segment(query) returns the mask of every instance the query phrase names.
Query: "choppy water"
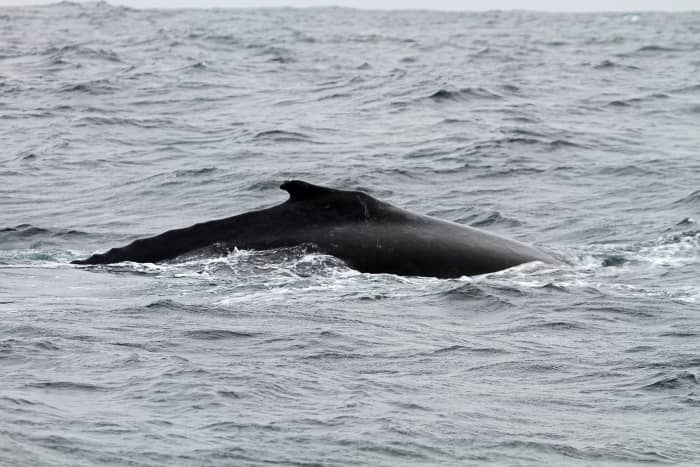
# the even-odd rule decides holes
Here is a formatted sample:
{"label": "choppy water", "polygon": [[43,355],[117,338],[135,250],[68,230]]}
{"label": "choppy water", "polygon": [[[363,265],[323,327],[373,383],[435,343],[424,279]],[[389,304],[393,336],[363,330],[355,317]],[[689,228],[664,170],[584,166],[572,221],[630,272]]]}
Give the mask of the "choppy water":
{"label": "choppy water", "polygon": [[[580,465],[639,462],[692,464],[700,460],[700,226],[700,14],[602,14],[367,12],[331,8],[304,10],[139,11],[106,5],[63,4],[0,10],[0,465],[489,465]],[[569,259],[567,266],[526,265],[486,276],[449,280],[359,274],[332,258],[297,251],[243,252],[170,264],[77,268],[67,262],[143,236],[284,201],[279,182],[291,177],[345,189],[360,189],[408,209],[479,227],[537,245]]]}

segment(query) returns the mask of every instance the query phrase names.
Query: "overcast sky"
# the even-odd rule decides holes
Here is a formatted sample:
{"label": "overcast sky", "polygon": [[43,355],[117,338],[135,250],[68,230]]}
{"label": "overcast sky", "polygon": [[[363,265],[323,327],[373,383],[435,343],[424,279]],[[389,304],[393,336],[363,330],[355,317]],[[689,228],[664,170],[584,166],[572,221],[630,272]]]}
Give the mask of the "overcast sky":
{"label": "overcast sky", "polygon": [[[428,9],[453,10],[523,9],[555,11],[633,11],[656,10],[676,11],[689,10],[700,10],[700,0],[537,0],[110,0],[109,3],[142,8],[197,7],[252,7],[289,6],[300,7],[334,5],[357,8],[374,9]],[[28,5],[55,2],[44,0],[0,0],[0,6],[19,5]]]}

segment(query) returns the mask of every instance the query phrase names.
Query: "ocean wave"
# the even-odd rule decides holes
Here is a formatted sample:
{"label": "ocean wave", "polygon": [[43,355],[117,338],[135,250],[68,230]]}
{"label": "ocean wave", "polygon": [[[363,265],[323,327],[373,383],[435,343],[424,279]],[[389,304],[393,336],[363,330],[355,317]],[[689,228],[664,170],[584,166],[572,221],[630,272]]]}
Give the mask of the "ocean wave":
{"label": "ocean wave", "polygon": [[604,60],[594,65],[593,64],[593,68],[601,70],[614,69],[640,70],[641,69],[637,66],[627,64],[623,64],[615,62],[611,60]]}
{"label": "ocean wave", "polygon": [[691,85],[675,88],[669,91],[669,92],[679,94],[690,94],[699,93],[700,91],[700,84],[693,84]]}
{"label": "ocean wave", "polygon": [[28,388],[33,388],[53,390],[80,391],[86,391],[90,392],[97,391],[105,391],[107,388],[103,386],[81,382],[61,381],[47,381],[45,382],[28,383],[24,386]]}
{"label": "ocean wave", "polygon": [[279,143],[298,142],[319,144],[319,142],[315,140],[310,136],[304,133],[292,131],[278,130],[267,130],[256,133],[252,138],[256,140],[267,140]]}
{"label": "ocean wave", "polygon": [[641,387],[641,389],[650,390],[657,390],[661,391],[682,389],[686,390],[691,389],[689,390],[695,389],[698,385],[698,379],[694,373],[683,371],[673,375],[657,377],[656,380]]}
{"label": "ocean wave", "polygon": [[575,148],[587,148],[588,146],[565,137],[552,139],[547,137],[530,134],[519,134],[516,130],[513,135],[495,137],[489,140],[479,140],[470,144],[466,149],[466,154],[480,155],[489,152],[506,148],[510,150],[519,146],[538,146],[545,151],[550,152]]}
{"label": "ocean wave", "polygon": [[30,248],[35,242],[41,242],[45,245],[57,244],[66,241],[77,241],[83,238],[92,236],[91,234],[79,230],[59,228],[44,228],[35,226],[28,224],[22,224],[12,227],[0,228],[0,248],[5,249],[13,249]]}
{"label": "ocean wave", "polygon": [[687,196],[677,200],[673,202],[673,204],[688,205],[694,205],[700,203],[700,190],[698,190],[693,192]]}
{"label": "ocean wave", "polygon": [[470,225],[474,227],[485,227],[495,225],[500,225],[508,227],[517,227],[523,224],[515,218],[506,217],[497,211],[485,211],[462,217],[456,219],[456,222]]}
{"label": "ocean wave", "polygon": [[456,101],[472,99],[501,99],[504,97],[495,92],[485,88],[477,87],[479,88],[464,88],[457,90],[440,89],[429,96],[429,98],[436,102],[449,101]]}
{"label": "ocean wave", "polygon": [[[170,126],[174,123],[172,120],[164,118],[133,118],[102,115],[87,115],[80,118],[77,123],[78,125],[89,126],[100,126],[104,125],[118,127],[133,127],[145,129],[151,129],[162,128],[165,126]],[[86,91],[91,93],[93,91]]]}
{"label": "ocean wave", "polygon": [[584,324],[583,322],[569,321],[546,321],[542,322],[520,325],[510,329],[509,332],[516,332],[514,333],[522,332],[526,333],[534,331],[543,330],[568,331],[577,331],[586,330],[593,327],[589,324]]}
{"label": "ocean wave", "polygon": [[667,99],[671,97],[667,94],[662,92],[658,92],[643,96],[633,97],[621,99],[616,99],[609,102],[608,103],[609,106],[618,107],[628,107],[632,106],[636,104],[640,104],[657,100],[662,99]]}
{"label": "ocean wave", "polygon": [[204,340],[221,340],[230,339],[249,338],[258,336],[260,334],[240,331],[235,331],[223,329],[206,329],[202,330],[194,330],[184,332],[185,337]]}
{"label": "ocean wave", "polygon": [[659,171],[653,169],[651,165],[641,166],[633,164],[627,164],[629,165],[617,166],[601,166],[596,172],[602,175],[616,176],[647,177],[659,176]]}
{"label": "ocean wave", "polygon": [[112,94],[116,92],[120,89],[109,82],[111,81],[104,79],[106,80],[96,80],[88,82],[73,84],[68,84],[62,86],[56,91],[60,93],[84,93],[94,95]]}
{"label": "ocean wave", "polygon": [[509,294],[503,293],[497,289],[491,289],[488,285],[484,284],[467,283],[445,291],[440,292],[437,294],[445,299],[480,303],[478,305],[484,309],[499,310],[511,308],[515,306],[513,302],[509,300]]}
{"label": "ocean wave", "polygon": [[452,346],[442,347],[429,353],[429,355],[437,355],[449,353],[459,353],[464,352],[464,353],[487,354],[506,354],[511,353],[506,350],[501,348],[491,347],[476,347],[460,345],[450,345]]}
{"label": "ocean wave", "polygon": [[272,46],[265,44],[250,44],[245,47],[254,52],[254,56],[264,58],[266,62],[270,63],[289,64],[293,63],[297,61],[295,57],[294,53],[291,49],[283,47]]}
{"label": "ocean wave", "polygon": [[648,45],[640,47],[635,51],[638,53],[646,53],[667,52],[673,52],[680,51],[680,49],[676,48],[658,45],[652,44],[653,45]]}
{"label": "ocean wave", "polygon": [[34,54],[47,55],[53,64],[68,64],[72,60],[89,59],[94,60],[94,59],[112,62],[121,63],[122,61],[118,54],[114,51],[109,49],[93,48],[78,44],[72,44],[58,47],[53,46],[43,50],[35,50]]}

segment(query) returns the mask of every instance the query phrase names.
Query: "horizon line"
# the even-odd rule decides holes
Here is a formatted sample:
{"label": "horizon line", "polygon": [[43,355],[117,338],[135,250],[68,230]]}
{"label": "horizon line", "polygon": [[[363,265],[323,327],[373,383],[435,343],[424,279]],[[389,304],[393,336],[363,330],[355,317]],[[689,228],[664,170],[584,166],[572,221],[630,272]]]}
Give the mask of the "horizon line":
{"label": "horizon line", "polygon": [[[3,4],[0,0],[0,8],[36,7],[53,6],[64,4],[106,4],[110,6],[124,7],[137,10],[201,10],[212,9],[233,10],[256,9],[343,9],[363,11],[404,11],[448,12],[460,13],[477,12],[523,12],[546,13],[582,14],[609,13],[635,14],[640,13],[687,13],[700,12],[700,8],[696,9],[666,9],[662,8],[644,9],[577,9],[565,10],[530,8],[485,8],[477,7],[458,9],[435,7],[402,7],[396,8],[388,7],[350,6],[329,2],[317,2],[320,4],[290,5],[288,1],[281,1],[277,4],[267,5],[244,5],[240,6],[222,5],[224,0],[214,1],[210,4],[200,5],[206,2],[197,2],[199,5],[172,5],[176,2],[169,2],[164,5],[152,6],[142,6],[146,1],[138,1],[139,6],[133,5],[130,1],[80,0],[37,1],[31,0],[26,3]],[[316,3],[312,0],[308,3]]]}

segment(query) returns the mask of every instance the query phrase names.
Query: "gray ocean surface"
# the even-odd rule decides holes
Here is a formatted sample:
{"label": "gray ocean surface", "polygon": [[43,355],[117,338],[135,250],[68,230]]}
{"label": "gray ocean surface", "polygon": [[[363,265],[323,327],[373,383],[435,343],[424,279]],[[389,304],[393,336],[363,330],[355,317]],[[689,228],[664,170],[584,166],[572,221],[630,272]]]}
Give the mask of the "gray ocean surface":
{"label": "gray ocean surface", "polygon": [[[556,14],[521,12],[454,13],[358,11],[338,8],[304,9],[137,10],[102,4],[61,3],[42,7],[0,8],[0,466],[514,465],[700,464],[700,13]],[[367,193],[410,210],[473,226],[534,245],[568,260],[565,265],[528,264],[493,274],[453,280],[358,273],[336,259],[298,249],[193,257],[167,263],[77,267],[69,261],[168,230],[276,204],[287,198],[278,185],[288,177]]]}

